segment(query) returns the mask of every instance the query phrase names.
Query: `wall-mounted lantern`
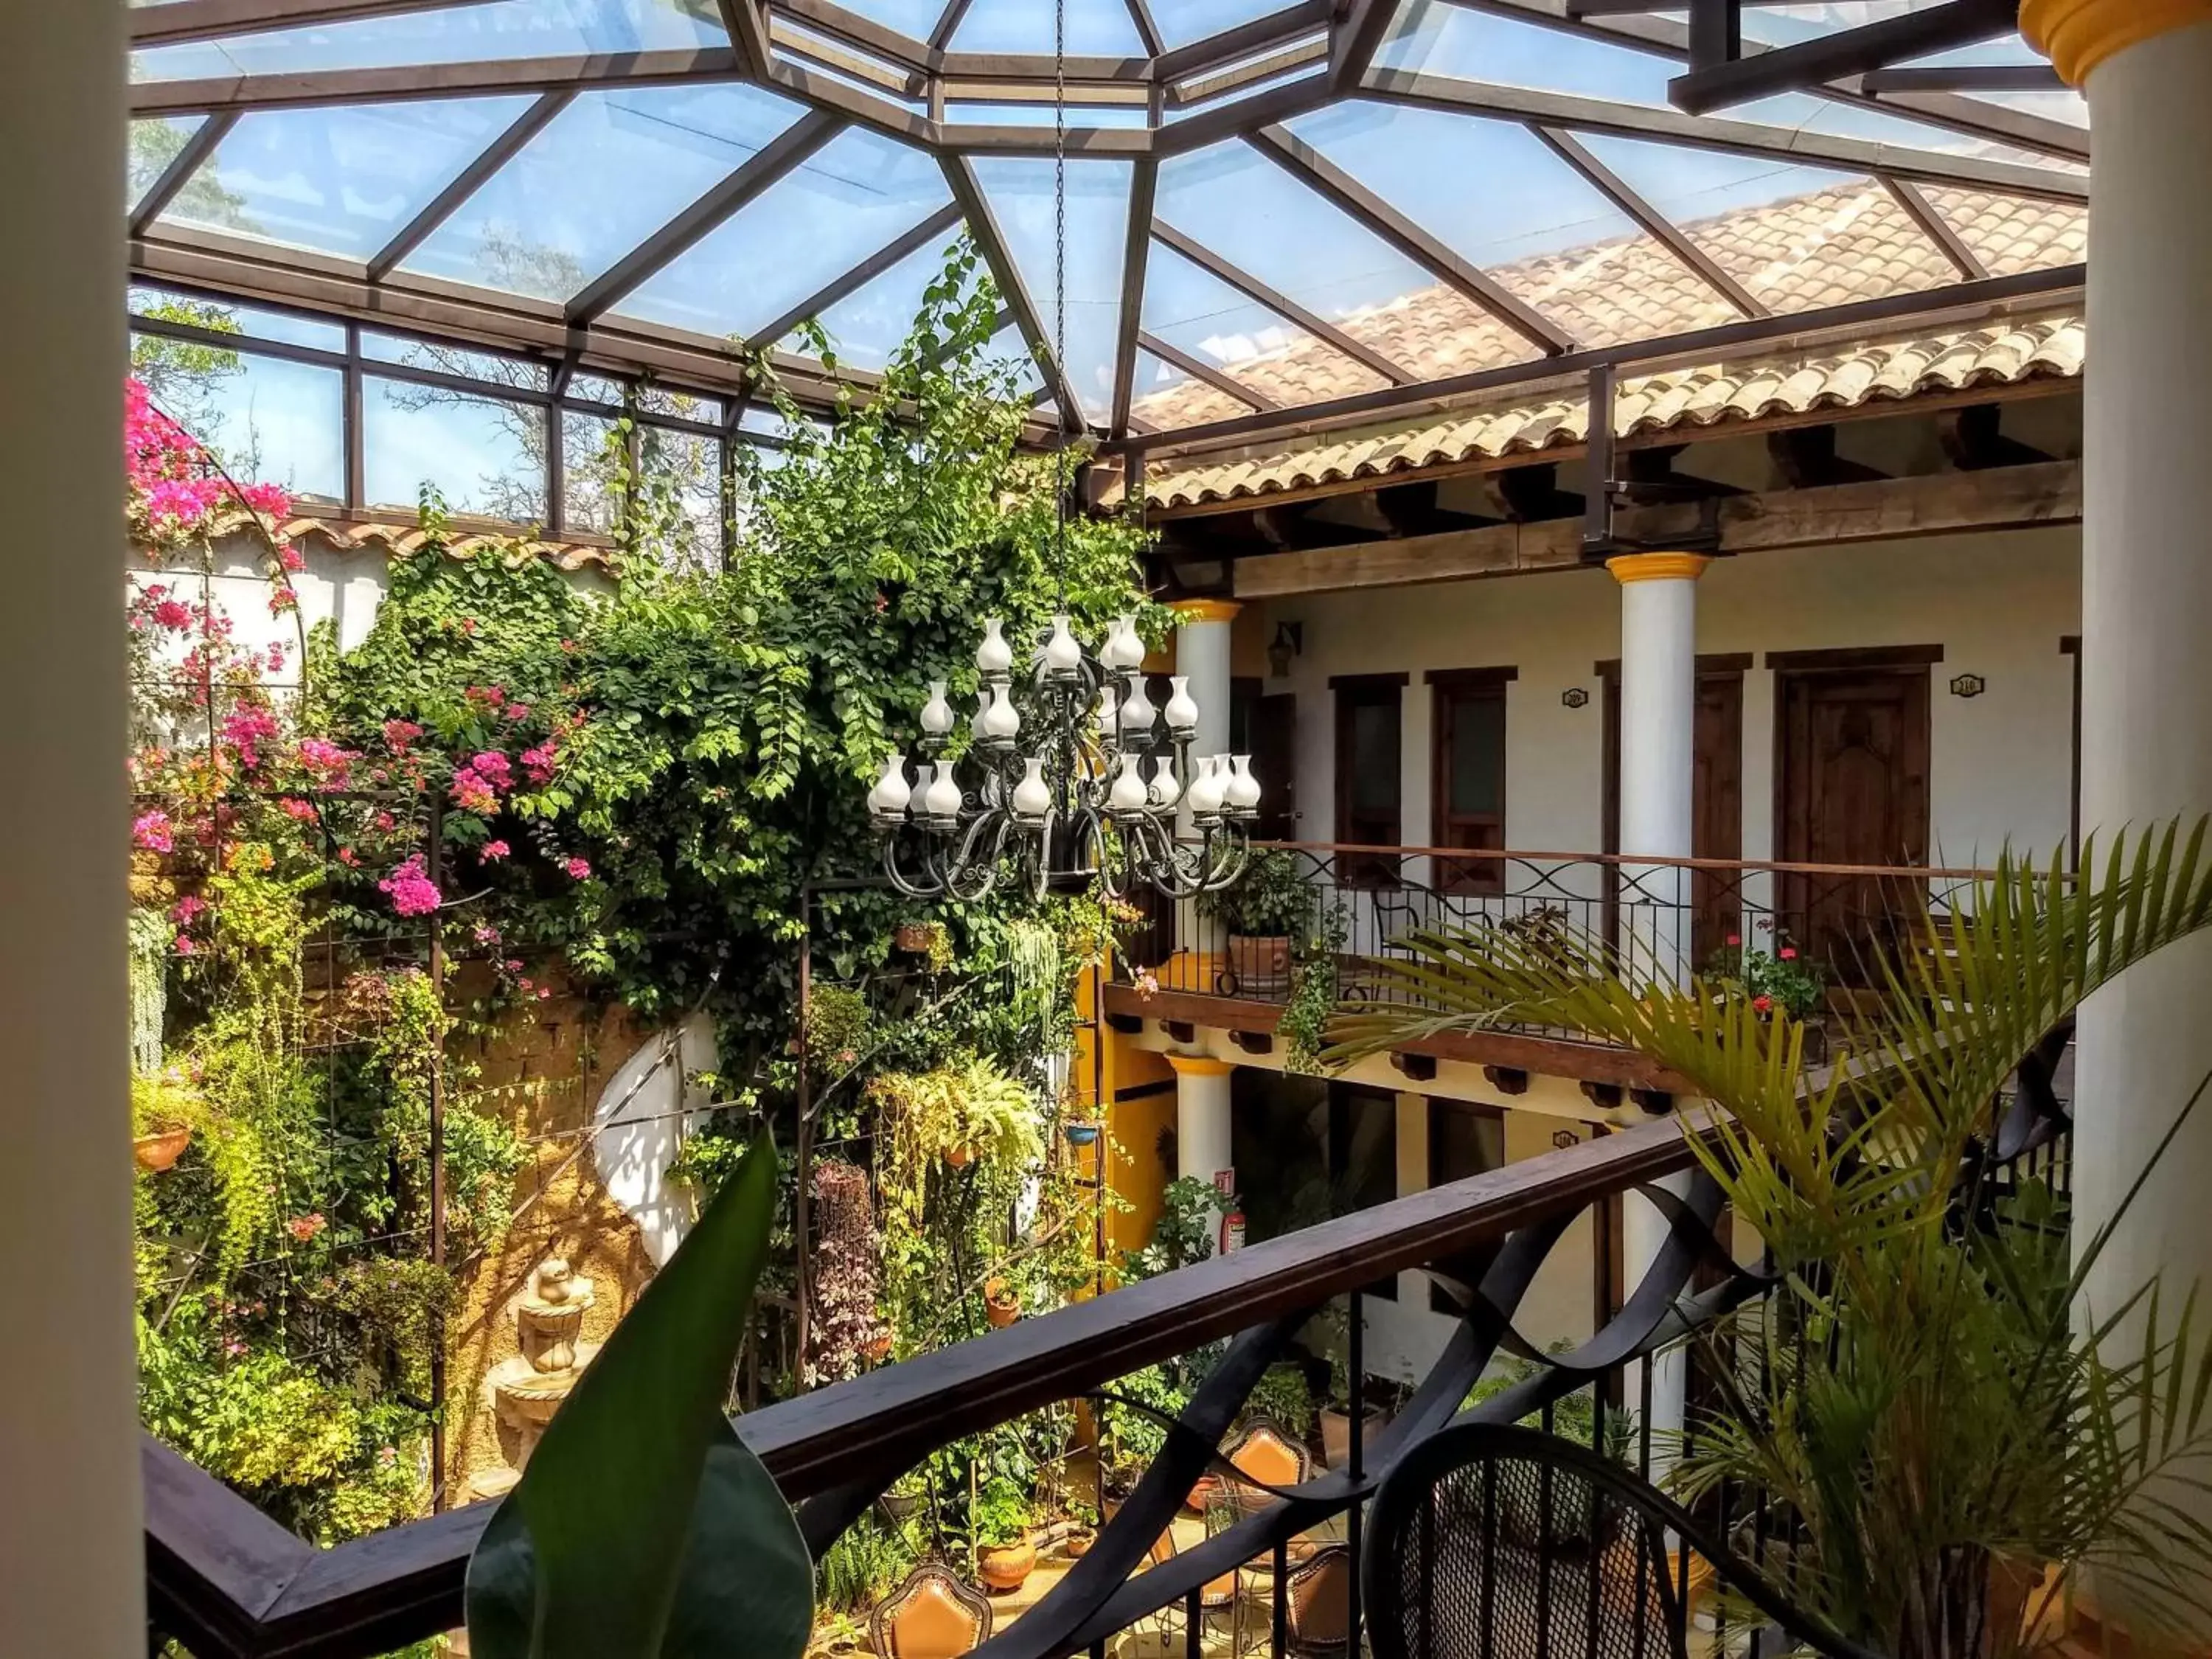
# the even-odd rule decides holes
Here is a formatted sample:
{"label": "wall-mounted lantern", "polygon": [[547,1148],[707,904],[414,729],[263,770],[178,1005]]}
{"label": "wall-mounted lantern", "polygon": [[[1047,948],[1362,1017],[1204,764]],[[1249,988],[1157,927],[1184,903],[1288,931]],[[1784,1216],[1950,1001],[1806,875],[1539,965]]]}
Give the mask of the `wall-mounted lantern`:
{"label": "wall-mounted lantern", "polygon": [[1278,678],[1287,678],[1292,660],[1303,652],[1303,623],[1299,622],[1279,622],[1274,637],[1267,648],[1267,654],[1272,675]]}

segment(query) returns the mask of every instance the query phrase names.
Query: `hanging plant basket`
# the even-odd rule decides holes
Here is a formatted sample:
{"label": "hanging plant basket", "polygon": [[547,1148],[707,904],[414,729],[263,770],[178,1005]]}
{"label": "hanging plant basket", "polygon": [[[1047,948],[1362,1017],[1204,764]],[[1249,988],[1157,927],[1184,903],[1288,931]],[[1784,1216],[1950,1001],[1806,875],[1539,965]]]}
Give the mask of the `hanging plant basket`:
{"label": "hanging plant basket", "polygon": [[173,1167],[190,1143],[192,1133],[189,1127],[180,1127],[136,1138],[133,1142],[133,1158],[139,1167],[151,1172],[163,1172]]}
{"label": "hanging plant basket", "polygon": [[943,1148],[943,1156],[946,1164],[956,1169],[966,1167],[974,1161],[975,1154],[973,1148],[964,1144],[957,1145],[950,1145]]}
{"label": "hanging plant basket", "polygon": [[894,933],[894,945],[899,951],[908,954],[928,955],[935,950],[944,933],[943,924],[933,922],[915,922],[898,925]]}
{"label": "hanging plant basket", "polygon": [[1102,1126],[1095,1120],[1086,1121],[1072,1121],[1064,1124],[1064,1132],[1068,1141],[1075,1146],[1086,1146],[1093,1144],[1098,1139]]}

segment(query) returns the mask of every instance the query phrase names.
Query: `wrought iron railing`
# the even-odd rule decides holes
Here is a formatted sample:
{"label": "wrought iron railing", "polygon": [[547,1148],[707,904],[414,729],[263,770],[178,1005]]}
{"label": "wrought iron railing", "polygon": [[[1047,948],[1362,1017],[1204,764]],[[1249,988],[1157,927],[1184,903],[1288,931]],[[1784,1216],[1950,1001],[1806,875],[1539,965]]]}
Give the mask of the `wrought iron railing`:
{"label": "wrought iron railing", "polygon": [[[1141,1625],[1194,1656],[1219,1637],[1207,1608],[1224,1582],[1264,1586],[1249,1608],[1253,1650],[1304,1651],[1287,1597],[1295,1559],[1317,1528],[1338,1534],[1353,1570],[1339,1582],[1345,1625],[1357,1633],[1364,1506],[1407,1449],[1449,1421],[1535,1421],[1562,1432],[1570,1417],[1589,1443],[1649,1474],[1655,1461],[1653,1386],[1660,1352],[1771,1287],[1760,1268],[1736,1265],[1717,1228],[1722,1197],[1687,1143],[1697,1122],[1680,1118],[1595,1139],[1208,1260],[740,1418],[738,1427],[793,1500],[817,1555],[922,1460],[956,1440],[1087,1397],[1097,1403],[1139,1369],[1201,1352],[1218,1353],[1133,1489],[1060,1582],[981,1650],[998,1659],[1107,1653],[1109,1639]],[[490,1507],[468,1507],[326,1550],[313,1549],[149,1437],[144,1449],[149,1601],[155,1625],[203,1659],[282,1654],[342,1659],[375,1655],[459,1624],[464,1568]],[[1200,1476],[1224,1469],[1218,1451],[1258,1381],[1322,1308],[1347,1302],[1349,1420],[1363,1424],[1376,1386],[1366,1374],[1361,1287],[1406,1270],[1425,1270],[1458,1310],[1451,1340],[1370,1443],[1354,1432],[1342,1465],[1285,1488],[1250,1488],[1224,1528],[1164,1558],[1157,1546]],[[1516,1329],[1516,1311],[1554,1252],[1580,1249],[1577,1218],[1664,1181],[1669,1230],[1615,1314],[1572,1351],[1542,1352]],[[2044,1066],[2025,1068],[1992,1152],[2007,1170],[2033,1170],[2058,1184],[2067,1121]],[[1782,1518],[1723,1501],[1721,1536],[1768,1536]],[[1521,1355],[1526,1373],[1469,1407],[1469,1394],[1503,1355]],[[1572,1547],[1571,1517],[1535,1516],[1539,1547]]]}
{"label": "wrought iron railing", "polygon": [[[1396,995],[1368,970],[1376,963],[1406,956],[1404,939],[1416,931],[1452,928],[1519,935],[1524,944],[1555,933],[1606,941],[1627,976],[1680,982],[1693,973],[1723,974],[1741,951],[1788,951],[1822,977],[1832,997],[1843,1000],[1875,987],[1879,956],[1911,944],[1932,914],[1939,927],[1990,872],[1976,870],[1710,860],[1656,860],[1601,854],[1500,852],[1321,843],[1274,843],[1272,849],[1293,859],[1313,889],[1320,925],[1311,939],[1331,941],[1337,996],[1354,1000]],[[1176,993],[1280,1002],[1289,997],[1307,939],[1292,939],[1288,953],[1247,941],[1215,905],[1139,898],[1145,918],[1128,939],[1118,966],[1122,980]]]}

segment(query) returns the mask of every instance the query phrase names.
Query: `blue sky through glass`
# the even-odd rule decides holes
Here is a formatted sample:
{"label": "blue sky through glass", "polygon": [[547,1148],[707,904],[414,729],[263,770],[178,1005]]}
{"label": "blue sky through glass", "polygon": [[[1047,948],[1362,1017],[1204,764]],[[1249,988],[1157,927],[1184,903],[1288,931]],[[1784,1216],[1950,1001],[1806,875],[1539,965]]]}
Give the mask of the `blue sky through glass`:
{"label": "blue sky through glass", "polygon": [[940,167],[928,154],[861,129],[848,129],[617,306],[621,313],[701,331],[746,337],[892,241],[951,199]]}
{"label": "blue sky through glass", "polygon": [[[1110,410],[1131,167],[1121,161],[1071,161],[1066,167],[1066,348],[1062,368],[1089,420],[1103,422]],[[1049,160],[1018,157],[977,157],[973,166],[1034,305],[1039,325],[1049,340],[1054,329],[1054,167]]]}
{"label": "blue sky through glass", "polygon": [[566,300],[759,150],[799,116],[798,104],[748,84],[725,84],[583,93],[463,205],[404,262],[404,269],[551,300]]}
{"label": "blue sky through glass", "polygon": [[362,259],[374,253],[404,226],[532,101],[526,96],[258,112],[245,115],[223,139],[196,179],[211,185],[220,211],[208,211],[209,192],[185,193],[161,216],[166,220],[230,228],[277,242]]}
{"label": "blue sky through glass", "polygon": [[[1051,0],[974,0],[949,42],[952,51],[1051,54],[1054,42],[1054,7]],[[1072,55],[1145,56],[1145,47],[1126,7],[1118,0],[1066,0],[1066,50]]]}

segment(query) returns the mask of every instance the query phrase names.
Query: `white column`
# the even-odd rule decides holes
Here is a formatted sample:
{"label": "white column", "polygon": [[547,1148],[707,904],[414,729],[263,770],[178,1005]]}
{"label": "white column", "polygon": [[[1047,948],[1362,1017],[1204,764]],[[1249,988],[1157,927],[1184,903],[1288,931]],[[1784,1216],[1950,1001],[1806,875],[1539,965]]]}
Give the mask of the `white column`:
{"label": "white column", "polygon": [[[2081,823],[2102,836],[2212,810],[2212,556],[2208,557],[2203,505],[2204,459],[2212,445],[2212,216],[2203,191],[2212,158],[2212,0],[2149,6],[2138,0],[2027,0],[2021,22],[2093,105],[2096,155],[2091,185],[2089,327],[2094,346],[2086,388]],[[2212,939],[2199,939],[2161,954],[2088,1002],[2078,1030],[2074,1237],[2078,1245],[2110,1218],[2154,1145],[2212,1064]],[[2090,1285],[2090,1305],[2100,1316],[2161,1271],[2170,1309],[2194,1285],[2212,1294],[2212,1109],[2199,1109],[2101,1257]]]}
{"label": "white column", "polygon": [[[1175,673],[1186,678],[1200,713],[1191,746],[1193,774],[1199,757],[1227,753],[1231,739],[1231,623],[1242,607],[1234,601],[1208,599],[1178,600],[1170,606],[1178,617]],[[1185,950],[1218,952],[1224,948],[1220,929],[1200,918],[1193,902],[1177,905],[1176,943]],[[1194,834],[1187,808],[1178,814],[1178,833],[1186,836]],[[1187,793],[1192,778],[1179,780]]]}
{"label": "white column", "polygon": [[122,0],[80,0],[68,5],[0,5],[0,58],[13,71],[0,111],[0,148],[49,160],[0,173],[0,214],[11,252],[0,265],[0,495],[10,516],[0,631],[0,699],[16,716],[0,726],[0,1258],[14,1265],[6,1300],[6,1361],[0,1373],[0,1654],[121,1656],[146,1650],[133,1339],[125,933],[127,834],[120,443],[124,327],[122,225],[125,52]]}
{"label": "white column", "polygon": [[1170,1054],[1166,1057],[1177,1075],[1177,1176],[1213,1182],[1219,1173],[1232,1170],[1230,1063],[1206,1056]]}
{"label": "white column", "polygon": [[[1710,560],[1692,553],[1660,552],[1623,556],[1607,562],[1622,590],[1620,846],[1623,854],[1686,859],[1692,852],[1693,816],[1697,581]],[[1687,873],[1672,866],[1628,866],[1622,867],[1621,944],[1630,976],[1669,981],[1687,977]],[[1632,1193],[1623,1203],[1624,1292],[1632,1294],[1668,1239],[1668,1227],[1657,1208]],[[1650,1417],[1655,1430],[1674,1431],[1682,1427],[1687,1357],[1677,1347],[1652,1361]],[[1624,1381],[1632,1407],[1641,1399],[1641,1368],[1631,1367]]]}

